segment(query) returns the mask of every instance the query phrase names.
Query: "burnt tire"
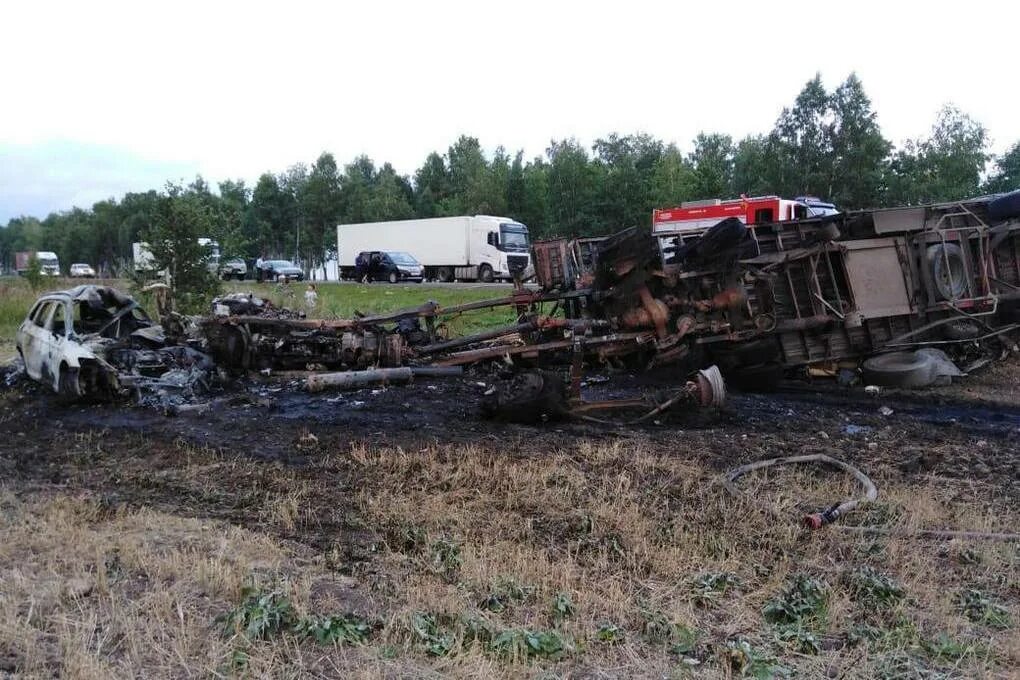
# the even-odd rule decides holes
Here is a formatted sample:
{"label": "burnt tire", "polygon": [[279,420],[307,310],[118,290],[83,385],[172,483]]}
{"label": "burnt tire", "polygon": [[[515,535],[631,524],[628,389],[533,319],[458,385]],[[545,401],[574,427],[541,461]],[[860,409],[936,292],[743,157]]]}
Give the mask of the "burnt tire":
{"label": "burnt tire", "polygon": [[58,400],[62,403],[71,403],[77,400],[81,397],[82,393],[79,381],[79,369],[63,366],[60,369],[60,373],[58,381],[59,387],[57,392]]}
{"label": "burnt tire", "polygon": [[936,364],[930,356],[911,351],[906,351],[879,355],[865,360],[861,367],[863,380],[866,385],[906,388],[918,388],[930,386],[935,380]]}
{"label": "burnt tire", "polygon": [[554,373],[542,371],[533,371],[519,374],[497,387],[483,398],[481,405],[482,414],[487,418],[509,422],[526,423],[537,423],[565,418],[568,413],[566,391],[566,387],[561,377]]}
{"label": "burnt tire", "polygon": [[1015,217],[1020,217],[1020,190],[1016,190],[994,199],[988,203],[988,213],[990,218],[994,221],[1000,221]]}
{"label": "burnt tire", "polygon": [[784,369],[781,363],[774,361],[755,365],[745,366],[735,369],[726,376],[727,384],[745,392],[775,392],[784,376]]}
{"label": "burnt tire", "polygon": [[968,291],[967,273],[962,250],[959,245],[952,243],[930,245],[926,251],[926,261],[934,292],[939,300],[957,300]]}

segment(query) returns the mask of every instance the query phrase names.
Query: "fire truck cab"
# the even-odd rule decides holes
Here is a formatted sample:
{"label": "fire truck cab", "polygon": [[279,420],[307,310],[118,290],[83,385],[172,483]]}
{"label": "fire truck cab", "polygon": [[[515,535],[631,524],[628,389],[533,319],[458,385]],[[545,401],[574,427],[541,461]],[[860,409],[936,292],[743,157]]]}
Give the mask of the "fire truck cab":
{"label": "fire truck cab", "polygon": [[814,197],[800,197],[792,200],[771,196],[745,197],[729,200],[716,199],[684,202],[679,207],[667,209],[657,209],[653,211],[652,232],[658,239],[661,249],[681,244],[685,236],[696,236],[724,219],[733,217],[748,225],[753,224],[770,223],[835,214],[837,210],[833,204],[824,202]]}

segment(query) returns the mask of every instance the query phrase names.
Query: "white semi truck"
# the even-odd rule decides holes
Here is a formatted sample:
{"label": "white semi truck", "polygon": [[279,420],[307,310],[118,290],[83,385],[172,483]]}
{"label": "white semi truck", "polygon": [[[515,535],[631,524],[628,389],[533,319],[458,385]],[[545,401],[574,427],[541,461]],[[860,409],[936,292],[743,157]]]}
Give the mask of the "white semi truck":
{"label": "white semi truck", "polygon": [[423,266],[425,278],[444,282],[456,280],[477,280],[486,282],[512,278],[514,274],[524,272],[530,265],[530,241],[527,226],[506,217],[478,215],[337,225],[338,255],[341,278],[356,278],[358,254],[365,253],[397,251],[409,254]]}

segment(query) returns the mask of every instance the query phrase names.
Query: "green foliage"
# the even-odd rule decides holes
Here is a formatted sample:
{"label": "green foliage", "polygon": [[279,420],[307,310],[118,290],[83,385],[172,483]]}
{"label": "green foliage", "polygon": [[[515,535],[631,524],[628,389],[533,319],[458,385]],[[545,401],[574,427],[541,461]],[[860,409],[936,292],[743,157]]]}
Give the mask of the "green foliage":
{"label": "green foliage", "polygon": [[279,591],[264,592],[252,586],[246,586],[242,591],[242,601],[238,606],[220,618],[226,635],[239,634],[250,640],[268,639],[292,627],[297,620],[289,599]]}
{"label": "green foliage", "polygon": [[800,574],[795,576],[790,580],[779,595],[768,602],[763,608],[762,612],[765,619],[771,623],[782,624],[794,624],[809,619],[817,619],[822,617],[828,599],[829,589],[826,582]]}
{"label": "green foliage", "polygon": [[519,604],[531,598],[536,590],[533,586],[520,585],[513,578],[500,578],[491,591],[483,600],[480,605],[484,609],[496,613],[501,613],[514,604]]}
{"label": "green foliage", "polygon": [[294,632],[303,637],[309,637],[321,644],[351,643],[358,644],[365,642],[374,629],[368,622],[361,618],[349,615],[334,615],[322,617],[312,615],[294,624]]}
{"label": "green foliage", "polygon": [[739,673],[741,677],[749,677],[761,680],[769,680],[773,678],[790,676],[789,669],[779,665],[775,656],[767,652],[756,648],[744,637],[731,640],[727,640],[722,650],[723,662],[733,671]]}
{"label": "green foliage", "polygon": [[892,607],[901,602],[906,594],[905,588],[892,577],[879,572],[868,566],[863,566],[846,572],[843,577],[843,581],[853,598],[869,607],[883,609]]}
{"label": "green foliage", "polygon": [[556,631],[534,630],[523,628],[515,628],[502,631],[492,639],[489,650],[497,656],[514,659],[541,658],[557,660],[572,652],[572,645]]}
{"label": "green foliage", "polygon": [[156,205],[152,223],[140,234],[148,244],[155,270],[167,272],[178,308],[188,311],[198,311],[205,308],[208,302],[219,290],[219,280],[215,272],[210,270],[209,263],[212,254],[210,246],[199,244],[199,238],[208,238],[214,231],[214,218],[202,186],[194,184],[187,188],[168,182],[165,195],[161,196]]}
{"label": "green foliage", "polygon": [[24,273],[24,277],[34,291],[41,288],[45,278],[42,272],[41,263],[34,253],[30,257],[27,264],[27,268]]}
{"label": "green foliage", "polygon": [[460,548],[456,543],[445,539],[440,539],[429,545],[428,561],[433,572],[452,582],[456,577],[461,565]]}
{"label": "green foliage", "polygon": [[575,611],[575,606],[569,594],[564,592],[559,592],[554,598],[551,607],[551,613],[552,619],[557,626],[566,619],[574,615]]}
{"label": "green foliage", "polygon": [[623,631],[616,624],[607,622],[599,625],[596,631],[596,639],[600,642],[606,644],[614,644],[623,641],[624,637]]}
{"label": "green foliage", "polygon": [[423,644],[427,653],[431,656],[443,657],[449,654],[454,648],[456,642],[452,632],[441,629],[436,615],[418,612],[412,615],[410,623],[412,633],[416,636],[419,642]]}
{"label": "green foliage", "polygon": [[796,651],[803,654],[818,654],[821,650],[820,642],[815,634],[799,625],[783,626],[777,631],[777,637],[780,641],[789,645]]}
{"label": "green foliage", "polygon": [[740,583],[739,578],[731,572],[706,572],[695,577],[690,584],[691,599],[694,604],[702,607],[707,606],[719,600],[726,592]]}
{"label": "green foliage", "polygon": [[[266,640],[288,632],[303,638],[310,638],[321,644],[364,643],[374,630],[374,626],[362,618],[347,614],[324,616],[313,615],[303,618],[298,618],[289,599],[279,591],[266,592],[253,586],[246,586],[242,591],[242,601],[233,609],[217,619],[223,626],[223,633],[228,636],[238,635],[247,641]],[[241,651],[242,656],[234,660],[246,662],[247,656]]]}
{"label": "green foliage", "polygon": [[958,594],[957,600],[964,614],[970,621],[998,629],[1006,629],[1012,626],[1012,619],[1008,610],[1002,605],[996,602],[985,593],[977,589],[969,589]]}
{"label": "green foliage", "polygon": [[1020,189],[1020,142],[1017,142],[1001,156],[995,158],[994,168],[982,190],[987,193],[1003,193]]}

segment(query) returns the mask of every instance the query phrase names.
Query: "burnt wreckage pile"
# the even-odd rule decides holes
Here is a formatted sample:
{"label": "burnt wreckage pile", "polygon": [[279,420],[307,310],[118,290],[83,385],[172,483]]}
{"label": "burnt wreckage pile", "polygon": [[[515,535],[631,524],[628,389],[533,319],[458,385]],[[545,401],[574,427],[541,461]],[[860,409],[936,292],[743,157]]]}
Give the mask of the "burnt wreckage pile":
{"label": "burnt wreckage pile", "polygon": [[[142,313],[126,316],[138,307],[109,289],[88,295],[112,296],[105,313],[121,322],[93,332],[99,371],[79,380],[81,393],[101,384],[119,391],[142,385],[189,385],[251,371],[310,370],[319,372],[308,386],[351,385],[404,373],[383,370],[356,380],[328,380],[322,372],[427,367],[458,367],[491,360],[516,371],[516,377],[487,394],[484,409],[492,416],[519,419],[572,416],[598,420],[592,413],[611,408],[644,408],[643,420],[671,407],[720,404],[725,392],[720,374],[744,389],[768,389],[789,374],[841,373],[875,384],[924,387],[941,375],[960,374],[938,349],[947,350],[968,370],[1015,347],[1013,336],[1020,319],[1020,195],[1015,194],[928,206],[851,212],[824,217],[751,225],[730,218],[706,229],[686,231],[664,244],[648,230],[629,229],[604,239],[547,240],[533,244],[538,291],[518,287],[508,296],[448,307],[431,302],[400,311],[338,320],[312,320],[250,295],[236,294],[215,300],[211,317],[164,317],[165,338]],[[580,397],[583,368],[603,364],[646,370],[673,364],[690,377],[659,398],[587,402]],[[472,335],[447,337],[448,321],[461,315],[498,307],[513,309],[516,322]]]}
{"label": "burnt wreckage pile", "polygon": [[598,244],[595,258],[585,254],[583,242],[559,240],[535,244],[536,272],[544,288],[563,292],[568,318],[601,319],[620,334],[639,334],[630,345],[613,349],[641,354],[650,365],[686,360],[698,365],[716,363],[731,382],[749,387],[771,387],[786,373],[821,367],[856,366],[863,358],[882,353],[882,358],[863,361],[862,370],[865,381],[907,386],[931,384],[921,370],[935,364],[910,350],[933,346],[953,351],[955,358],[974,366],[1015,345],[1012,335],[1020,318],[1020,193],[928,206],[852,212],[825,217],[747,226],[729,218],[705,230],[680,235],[663,248],[649,232],[633,229],[615,235]]}

